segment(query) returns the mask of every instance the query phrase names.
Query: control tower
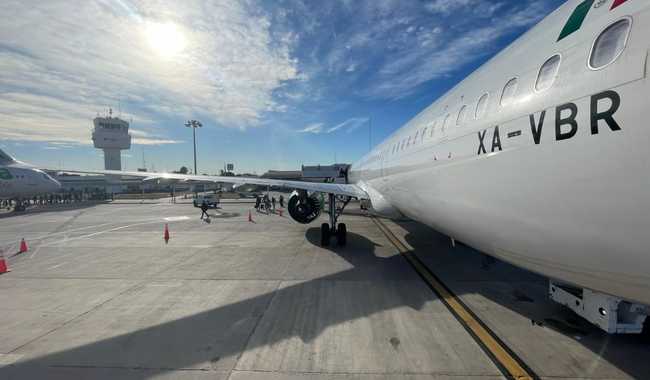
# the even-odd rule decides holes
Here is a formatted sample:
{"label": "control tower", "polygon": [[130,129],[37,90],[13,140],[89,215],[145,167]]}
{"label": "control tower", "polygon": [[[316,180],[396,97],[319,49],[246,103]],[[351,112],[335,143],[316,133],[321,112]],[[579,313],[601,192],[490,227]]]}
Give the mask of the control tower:
{"label": "control tower", "polygon": [[128,122],[119,118],[112,117],[112,110],[109,110],[109,117],[97,117],[93,120],[94,126],[94,130],[92,136],[95,148],[103,149],[104,153],[105,170],[121,170],[121,150],[128,150],[131,146],[131,136],[128,132],[129,126]]}

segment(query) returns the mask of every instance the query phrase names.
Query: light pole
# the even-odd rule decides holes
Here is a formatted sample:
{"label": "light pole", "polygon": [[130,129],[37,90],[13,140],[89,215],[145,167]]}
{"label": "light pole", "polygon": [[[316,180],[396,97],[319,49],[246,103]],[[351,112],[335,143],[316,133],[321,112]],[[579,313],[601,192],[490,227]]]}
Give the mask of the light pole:
{"label": "light pole", "polygon": [[196,156],[196,137],[195,133],[196,129],[202,127],[202,123],[200,121],[194,120],[188,120],[184,125],[189,128],[192,128],[193,134],[194,157],[194,175],[198,175],[197,171]]}

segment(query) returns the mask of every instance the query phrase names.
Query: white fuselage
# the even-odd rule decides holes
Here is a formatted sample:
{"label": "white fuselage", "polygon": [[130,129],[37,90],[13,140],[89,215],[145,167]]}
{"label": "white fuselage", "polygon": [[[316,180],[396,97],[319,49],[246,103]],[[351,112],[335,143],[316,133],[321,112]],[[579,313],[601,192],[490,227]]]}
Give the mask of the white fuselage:
{"label": "white fuselage", "polygon": [[41,170],[30,166],[19,161],[14,161],[0,165],[0,199],[26,199],[38,195],[42,195],[59,191],[61,187],[59,182]]}
{"label": "white fuselage", "polygon": [[[555,279],[650,305],[650,129],[644,112],[650,112],[650,83],[647,78],[650,41],[650,1],[629,0],[611,11],[613,1],[596,1],[579,30],[558,42],[558,35],[574,10],[583,0],[568,2],[397,131],[351,168],[349,178],[369,193],[378,212],[389,214],[397,212],[424,223],[488,254]],[[598,70],[588,67],[593,43],[604,29],[626,16],[632,21],[625,49],[614,62]],[[541,65],[555,54],[560,54],[561,62],[552,87],[542,91],[534,90]],[[504,86],[513,77],[519,81],[514,99],[507,107],[500,104]],[[476,118],[475,113],[480,97],[488,93],[486,113]],[[464,120],[456,125],[462,106],[467,106]],[[611,110],[614,124],[603,115]]]}

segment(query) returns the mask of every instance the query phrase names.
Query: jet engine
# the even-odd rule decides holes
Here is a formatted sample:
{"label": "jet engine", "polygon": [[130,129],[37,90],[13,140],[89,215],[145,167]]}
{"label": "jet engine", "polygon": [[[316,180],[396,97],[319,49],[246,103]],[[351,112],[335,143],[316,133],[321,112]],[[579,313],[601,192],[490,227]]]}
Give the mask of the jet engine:
{"label": "jet engine", "polygon": [[291,195],[288,201],[288,210],[291,217],[296,221],[303,224],[307,224],[318,218],[321,212],[321,203],[315,194],[309,195],[305,192],[294,191]]}

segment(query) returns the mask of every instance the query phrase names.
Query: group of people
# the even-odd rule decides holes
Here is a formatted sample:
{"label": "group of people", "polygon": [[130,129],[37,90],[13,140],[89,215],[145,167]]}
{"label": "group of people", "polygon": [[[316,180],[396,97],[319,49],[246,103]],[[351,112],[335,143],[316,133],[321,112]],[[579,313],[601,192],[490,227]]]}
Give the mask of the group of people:
{"label": "group of people", "polygon": [[[283,195],[280,195],[277,201],[274,196],[270,197],[267,193],[262,196],[258,195],[256,197],[255,208],[258,212],[262,209],[266,211],[267,213],[271,212],[275,212],[276,208],[276,203],[279,203],[280,208],[285,208],[285,200]],[[209,216],[208,212],[209,206],[207,202],[204,199],[200,207],[202,212],[200,217],[203,221],[204,217],[209,221]]]}
{"label": "group of people", "polygon": [[[273,195],[270,199],[268,194],[264,194],[263,196],[257,195],[256,198],[255,209],[260,212],[260,209],[264,209],[267,213],[270,212],[275,212],[276,206],[276,199]],[[280,208],[284,208],[284,196],[280,195],[278,200]]]}
{"label": "group of people", "polygon": [[104,200],[109,199],[113,200],[113,194],[99,191],[87,192],[80,190],[73,190],[75,191],[70,191],[48,194],[36,195],[31,198],[13,199],[0,200],[0,207],[9,209],[14,208],[17,210],[24,210],[28,207],[33,206],[40,206],[60,204],[68,204],[77,202],[81,202],[93,200]]}

